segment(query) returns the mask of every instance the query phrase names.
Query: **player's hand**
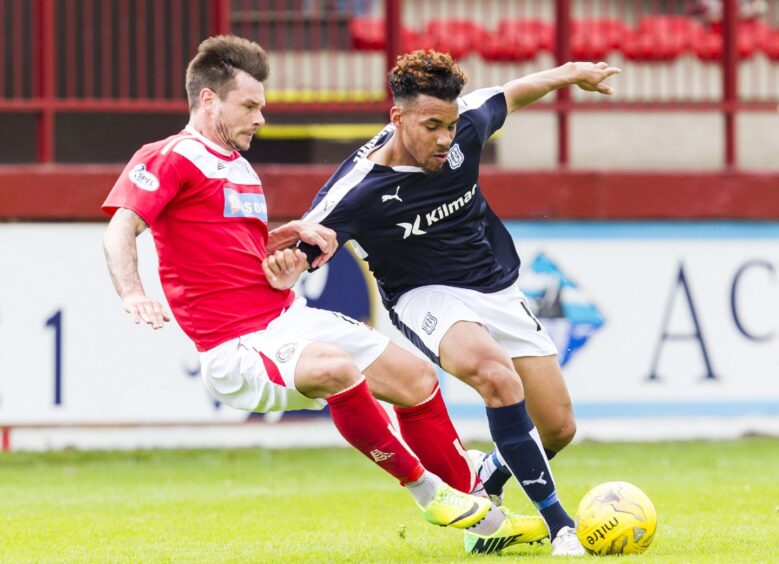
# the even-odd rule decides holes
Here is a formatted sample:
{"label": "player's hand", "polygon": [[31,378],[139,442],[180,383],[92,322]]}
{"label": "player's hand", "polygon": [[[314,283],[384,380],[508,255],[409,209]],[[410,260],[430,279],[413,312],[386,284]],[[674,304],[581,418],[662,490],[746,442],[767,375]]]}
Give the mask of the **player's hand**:
{"label": "player's hand", "polygon": [[281,290],[291,288],[295,283],[303,271],[307,269],[308,265],[306,254],[298,249],[284,249],[270,254],[262,263],[263,271],[271,287]]}
{"label": "player's hand", "polygon": [[156,300],[144,295],[137,294],[128,296],[123,299],[123,306],[126,312],[129,313],[135,323],[139,324],[141,321],[149,325],[155,330],[163,327],[165,322],[169,322],[170,318],[169,313],[165,312],[161,304]]}
{"label": "player's hand", "polygon": [[604,62],[593,63],[587,62],[576,62],[576,76],[575,84],[584,91],[596,92],[607,95],[613,95],[613,89],[603,83],[606,79],[621,72],[620,68],[610,66]]}
{"label": "player's hand", "polygon": [[317,268],[325,264],[333,255],[338,247],[338,243],[336,233],[332,230],[319,224],[305,222],[301,222],[300,230],[298,234],[300,241],[316,246],[321,250],[322,254],[318,256],[313,260],[312,267]]}

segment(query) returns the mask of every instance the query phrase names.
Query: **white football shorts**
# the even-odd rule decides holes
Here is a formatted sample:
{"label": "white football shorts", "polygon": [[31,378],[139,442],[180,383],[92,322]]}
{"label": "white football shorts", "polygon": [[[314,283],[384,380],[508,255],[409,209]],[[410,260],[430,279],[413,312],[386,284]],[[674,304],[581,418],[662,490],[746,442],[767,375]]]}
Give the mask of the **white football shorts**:
{"label": "white football shorts", "polygon": [[304,298],[298,297],[290,307],[264,329],[225,342],[200,354],[201,374],[206,387],[215,399],[233,408],[255,412],[303,410],[319,410],[325,408],[326,400],[306,397],[295,388],[294,379],[296,365],[304,348],[313,341],[334,345],[347,353],[361,371],[375,361],[388,346],[389,338],[362,323],[339,313],[308,307]]}
{"label": "white football shorts", "polygon": [[495,293],[485,293],[470,289],[439,285],[430,285],[413,289],[403,294],[390,312],[390,317],[397,328],[418,348],[434,362],[440,365],[439,352],[441,340],[449,329],[460,320],[478,323],[485,327],[496,342],[506,350],[511,358],[530,356],[542,356],[557,355],[558,351],[547,331],[532,313],[526,297],[516,282],[509,287]]}

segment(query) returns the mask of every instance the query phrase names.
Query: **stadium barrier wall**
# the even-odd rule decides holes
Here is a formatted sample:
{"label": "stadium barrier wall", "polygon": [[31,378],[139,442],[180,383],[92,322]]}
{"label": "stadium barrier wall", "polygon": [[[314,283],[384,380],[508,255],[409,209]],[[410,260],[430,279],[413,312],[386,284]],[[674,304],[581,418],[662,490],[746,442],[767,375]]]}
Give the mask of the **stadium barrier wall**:
{"label": "stadium barrier wall", "polygon": [[[779,172],[688,172],[560,171],[516,171],[484,166],[480,175],[480,187],[500,217],[518,219],[582,219],[599,220],[642,219],[708,220],[713,219],[748,220],[779,220]],[[101,221],[106,219],[99,207],[122,170],[118,165],[11,165],[0,167],[0,220],[62,220]],[[258,170],[267,192],[268,204],[272,219],[279,220],[297,218],[306,210],[315,193],[333,171],[331,165],[263,165]]]}
{"label": "stadium barrier wall", "polygon": [[[779,222],[556,222],[508,221],[524,263],[521,283],[559,346],[577,415],[580,439],[624,439],[643,440],[738,436],[747,433],[779,434],[779,388],[775,385],[779,336],[776,313],[779,306]],[[104,263],[101,246],[103,223],[0,223],[0,276],[4,290],[0,297],[0,434],[4,449],[183,447],[204,446],[279,446],[343,444],[327,419],[304,419],[294,415],[253,417],[212,402],[199,379],[197,352],[174,322],[160,332],[130,323],[114,293]],[[297,290],[314,306],[337,309],[388,332],[404,346],[409,346],[391,327],[377,297],[374,283],[361,261],[343,250],[332,265],[302,279]],[[488,439],[482,404],[472,390],[442,373],[442,390],[464,440]],[[148,293],[161,299],[153,244],[148,233],[139,237],[141,274]]]}

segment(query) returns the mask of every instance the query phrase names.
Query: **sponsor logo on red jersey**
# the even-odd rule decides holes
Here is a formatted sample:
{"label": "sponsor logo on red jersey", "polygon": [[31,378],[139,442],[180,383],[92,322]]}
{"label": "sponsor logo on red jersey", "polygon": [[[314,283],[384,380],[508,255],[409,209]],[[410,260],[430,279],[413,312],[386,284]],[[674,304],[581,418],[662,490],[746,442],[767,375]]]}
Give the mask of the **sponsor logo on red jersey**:
{"label": "sponsor logo on red jersey", "polygon": [[266,202],[264,194],[240,192],[232,188],[224,187],[224,217],[253,217],[267,223],[268,219]]}

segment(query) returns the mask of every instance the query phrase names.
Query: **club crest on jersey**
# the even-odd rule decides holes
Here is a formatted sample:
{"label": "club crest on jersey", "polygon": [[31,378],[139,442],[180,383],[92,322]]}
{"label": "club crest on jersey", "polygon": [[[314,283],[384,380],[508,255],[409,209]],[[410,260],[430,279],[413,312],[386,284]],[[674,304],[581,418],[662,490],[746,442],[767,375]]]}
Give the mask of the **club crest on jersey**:
{"label": "club crest on jersey", "polygon": [[430,336],[437,326],[437,318],[428,311],[422,323],[422,329]]}
{"label": "club crest on jersey", "polygon": [[225,187],[224,190],[224,217],[251,217],[256,218],[264,222],[268,221],[266,200],[264,194],[252,193],[244,193]]}
{"label": "club crest on jersey", "polygon": [[447,160],[450,167],[452,170],[459,168],[463,164],[464,160],[464,155],[459,147],[459,144],[454,144],[449,150],[447,156]]}
{"label": "club crest on jersey", "polygon": [[131,169],[128,174],[129,178],[134,185],[143,190],[152,192],[157,190],[160,186],[159,179],[151,172],[146,169],[145,164],[141,163]]}
{"label": "club crest on jersey", "polygon": [[297,343],[292,342],[286,344],[279,348],[277,352],[276,357],[279,362],[284,363],[290,360],[296,351]]}

